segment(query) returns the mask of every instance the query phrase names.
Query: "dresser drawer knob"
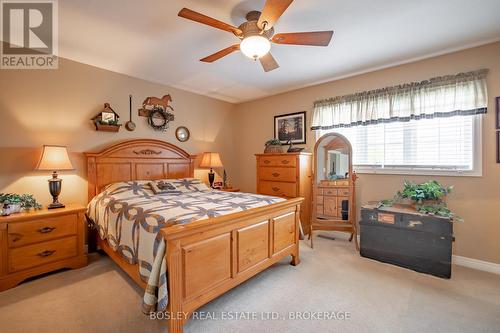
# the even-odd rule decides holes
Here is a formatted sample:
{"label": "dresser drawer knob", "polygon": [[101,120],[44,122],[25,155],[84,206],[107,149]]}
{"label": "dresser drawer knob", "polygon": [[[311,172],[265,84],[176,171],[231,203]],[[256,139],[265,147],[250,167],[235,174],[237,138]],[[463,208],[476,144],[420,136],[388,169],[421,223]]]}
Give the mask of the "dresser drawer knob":
{"label": "dresser drawer knob", "polygon": [[270,162],[270,160],[264,160],[264,164],[269,164]]}
{"label": "dresser drawer knob", "polygon": [[288,164],[289,162],[289,160],[282,160],[282,164]]}
{"label": "dresser drawer knob", "polygon": [[280,190],[280,188],[276,187],[272,187],[272,190],[276,192]]}
{"label": "dresser drawer knob", "polygon": [[50,256],[56,252],[56,250],[46,250],[44,251],[37,254],[37,255],[41,257],[46,257]]}
{"label": "dresser drawer knob", "polygon": [[280,175],[280,173],[274,172],[271,174],[275,177],[281,176]]}
{"label": "dresser drawer knob", "polygon": [[56,229],[56,227],[51,227],[47,226],[37,230],[39,232],[43,234],[52,232],[52,231]]}

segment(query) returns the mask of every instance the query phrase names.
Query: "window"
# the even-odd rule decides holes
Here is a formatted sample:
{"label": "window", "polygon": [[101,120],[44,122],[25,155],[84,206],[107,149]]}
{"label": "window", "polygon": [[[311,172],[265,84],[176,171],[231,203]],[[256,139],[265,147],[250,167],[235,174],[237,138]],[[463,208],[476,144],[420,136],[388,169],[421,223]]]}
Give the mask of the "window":
{"label": "window", "polygon": [[362,173],[403,173],[437,175],[458,175],[481,176],[481,115],[414,120],[407,122],[395,122],[318,131],[320,135],[330,132],[337,132],[346,136],[353,146],[353,164],[356,171]]}

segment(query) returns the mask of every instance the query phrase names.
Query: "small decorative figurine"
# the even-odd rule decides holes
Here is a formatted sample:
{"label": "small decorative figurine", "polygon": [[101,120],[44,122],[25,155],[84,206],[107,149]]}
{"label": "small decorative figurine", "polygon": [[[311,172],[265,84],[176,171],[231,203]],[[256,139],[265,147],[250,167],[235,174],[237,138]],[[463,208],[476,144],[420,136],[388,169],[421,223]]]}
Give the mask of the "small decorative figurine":
{"label": "small decorative figurine", "polygon": [[228,182],[227,174],[224,168],[223,173],[223,188],[225,189],[229,188],[228,187],[227,180]]}
{"label": "small decorative figurine", "polygon": [[303,150],[304,150],[304,148],[294,147],[293,146],[292,140],[290,139],[289,139],[286,144],[289,144],[289,147],[287,151],[289,153],[295,152],[299,152]]}

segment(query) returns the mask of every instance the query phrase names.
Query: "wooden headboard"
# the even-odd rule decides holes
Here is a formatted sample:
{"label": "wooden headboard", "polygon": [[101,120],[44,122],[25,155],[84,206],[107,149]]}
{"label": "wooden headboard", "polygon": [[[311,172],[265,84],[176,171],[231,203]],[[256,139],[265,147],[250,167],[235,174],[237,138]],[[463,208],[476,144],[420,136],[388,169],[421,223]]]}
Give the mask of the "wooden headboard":
{"label": "wooden headboard", "polygon": [[150,180],[154,179],[194,177],[194,161],[197,155],[191,155],[182,149],[172,144],[163,141],[150,139],[135,139],[115,144],[97,153],[84,153],[87,160],[88,200],[91,200],[94,196],[100,192],[103,187],[111,183],[115,182],[135,180]]}

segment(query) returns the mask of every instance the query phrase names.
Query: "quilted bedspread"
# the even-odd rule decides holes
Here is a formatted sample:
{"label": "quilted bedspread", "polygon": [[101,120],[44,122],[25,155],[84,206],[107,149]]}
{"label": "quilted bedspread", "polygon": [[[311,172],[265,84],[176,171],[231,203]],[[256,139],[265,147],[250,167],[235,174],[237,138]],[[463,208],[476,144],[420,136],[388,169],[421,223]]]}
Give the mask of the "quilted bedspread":
{"label": "quilted bedspread", "polygon": [[130,264],[137,264],[141,278],[147,285],[143,299],[142,309],[145,314],[155,311],[165,311],[168,303],[167,276],[167,266],[165,260],[166,245],[159,232],[161,228],[176,224],[182,224],[245,210],[278,202],[285,200],[275,197],[244,193],[227,192],[211,190],[198,179],[177,179],[168,181],[175,185],[176,189],[170,193],[154,194],[148,181],[133,181],[116,183],[108,186],[99,194],[92,199],[87,208],[87,215],[97,229],[101,238],[107,240],[108,244]]}

